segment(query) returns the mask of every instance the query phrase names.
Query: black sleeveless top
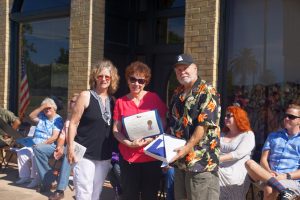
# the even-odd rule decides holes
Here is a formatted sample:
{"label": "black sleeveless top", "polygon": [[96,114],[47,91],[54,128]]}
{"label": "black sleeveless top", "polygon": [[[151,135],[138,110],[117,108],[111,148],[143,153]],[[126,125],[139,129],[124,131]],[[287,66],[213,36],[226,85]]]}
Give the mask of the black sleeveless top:
{"label": "black sleeveless top", "polygon": [[[75,137],[75,141],[87,148],[84,157],[91,160],[106,160],[111,158],[112,154],[112,145],[113,141],[112,126],[112,118],[109,125],[103,120],[101,110],[97,99],[90,93],[90,100],[89,105],[84,111],[77,129],[77,134]],[[111,113],[113,113],[113,109],[114,103],[112,98],[110,98],[110,105]]]}

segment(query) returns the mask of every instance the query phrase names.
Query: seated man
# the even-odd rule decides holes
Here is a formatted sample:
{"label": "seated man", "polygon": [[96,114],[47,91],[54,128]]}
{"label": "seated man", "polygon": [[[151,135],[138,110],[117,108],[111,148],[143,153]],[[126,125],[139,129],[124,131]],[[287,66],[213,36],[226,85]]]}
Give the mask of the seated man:
{"label": "seated man", "polygon": [[[20,119],[16,116],[15,115],[15,114],[8,110],[3,108],[0,108],[0,118],[6,123],[10,125],[13,129],[17,130],[21,124],[21,123]],[[5,133],[1,130],[0,145],[0,147],[7,145],[7,142],[5,141],[9,140],[10,136]]]}
{"label": "seated man", "polygon": [[262,184],[264,191],[264,199],[276,199],[280,192],[280,199],[294,199],[296,195],[300,195],[300,169],[299,165],[300,155],[300,104],[290,104],[286,110],[284,117],[284,129],[276,132],[270,133],[264,145],[260,163],[260,165],[252,160],[248,160],[246,163],[246,167],[249,175],[254,181],[261,181],[267,184]]}
{"label": "seated man", "polygon": [[[69,117],[68,117],[61,132],[57,141],[56,149],[52,145],[42,144],[38,145],[34,148],[36,167],[37,165],[38,172],[42,181],[42,185],[39,192],[47,192],[50,188],[51,184],[55,179],[52,168],[48,165],[49,158],[53,155],[56,160],[59,160],[62,156],[62,164],[60,170],[57,187],[55,192],[49,198],[49,200],[58,200],[64,198],[64,191],[68,185],[71,168],[66,155],[64,146],[66,139],[66,135],[68,130],[69,122]],[[71,111],[77,99],[78,94],[75,94],[69,103],[69,111]]]}
{"label": "seated man", "polygon": [[[0,108],[0,118],[6,123],[10,125],[13,129],[17,130],[21,123],[20,119],[16,116],[10,111],[3,108]],[[12,140],[8,135],[1,130],[0,133],[0,147],[3,147],[9,145]],[[2,155],[4,154],[0,153],[0,160],[3,161]],[[0,163],[0,168],[2,165],[2,163]]]}

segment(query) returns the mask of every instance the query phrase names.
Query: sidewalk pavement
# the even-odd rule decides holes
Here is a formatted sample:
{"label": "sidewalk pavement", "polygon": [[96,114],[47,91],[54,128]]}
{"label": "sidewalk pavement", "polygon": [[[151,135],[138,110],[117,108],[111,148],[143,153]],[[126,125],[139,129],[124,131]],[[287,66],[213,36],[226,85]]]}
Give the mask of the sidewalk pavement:
{"label": "sidewalk pavement", "polygon": [[[20,200],[18,199],[27,200],[47,200],[49,195],[51,195],[53,191],[48,193],[42,194],[35,191],[35,189],[29,189],[24,186],[26,185],[22,185],[20,186],[15,184],[15,181],[18,180],[18,173],[17,166],[15,165],[10,165],[7,169],[3,170],[4,169],[0,170],[0,200]],[[102,193],[101,196],[100,200],[113,200],[114,198],[114,193],[112,188],[109,182],[107,181],[106,181],[103,187]],[[72,187],[68,187],[65,192],[65,196],[64,199],[67,200],[74,200],[75,191],[73,191],[73,185],[70,186]]]}

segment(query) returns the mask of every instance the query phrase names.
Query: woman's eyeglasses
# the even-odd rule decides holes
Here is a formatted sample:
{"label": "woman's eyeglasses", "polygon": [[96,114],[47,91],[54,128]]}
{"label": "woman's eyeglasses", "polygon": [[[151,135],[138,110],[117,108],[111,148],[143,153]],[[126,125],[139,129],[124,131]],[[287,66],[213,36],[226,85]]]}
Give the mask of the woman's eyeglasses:
{"label": "woman's eyeglasses", "polygon": [[146,80],[144,79],[138,79],[134,77],[130,77],[129,80],[131,83],[135,83],[138,82],[140,84],[145,84],[146,82]]}
{"label": "woman's eyeglasses", "polygon": [[291,120],[296,120],[294,119],[300,118],[300,116],[296,116],[291,114],[285,113],[284,118],[286,118],[286,117]]}
{"label": "woman's eyeglasses", "polygon": [[110,81],[111,80],[111,76],[105,75],[100,75],[96,78],[99,80],[103,80],[103,77],[106,81]]}
{"label": "woman's eyeglasses", "polygon": [[229,119],[229,118],[233,117],[233,115],[229,113],[225,115],[225,118]]}

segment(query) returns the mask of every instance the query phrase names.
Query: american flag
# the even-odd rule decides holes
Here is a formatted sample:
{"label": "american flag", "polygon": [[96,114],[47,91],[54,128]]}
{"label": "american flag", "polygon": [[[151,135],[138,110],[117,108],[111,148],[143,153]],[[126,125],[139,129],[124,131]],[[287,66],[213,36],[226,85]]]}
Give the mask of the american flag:
{"label": "american flag", "polygon": [[21,58],[21,80],[19,90],[19,117],[24,117],[25,112],[27,107],[28,107],[30,101],[29,100],[29,89],[27,77],[25,62],[24,55],[22,55]]}

